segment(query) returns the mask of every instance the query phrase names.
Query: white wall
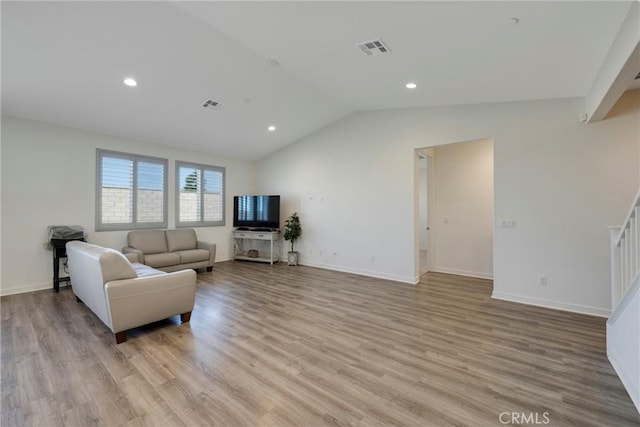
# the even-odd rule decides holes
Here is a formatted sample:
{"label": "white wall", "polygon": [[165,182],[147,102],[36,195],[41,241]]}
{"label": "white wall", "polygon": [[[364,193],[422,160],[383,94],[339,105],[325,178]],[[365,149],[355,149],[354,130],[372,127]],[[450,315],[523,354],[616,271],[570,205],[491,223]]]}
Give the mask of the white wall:
{"label": "white wall", "polygon": [[126,231],[95,232],[95,204],[96,148],[160,157],[169,159],[169,205],[168,210],[169,228],[175,227],[175,160],[187,161],[226,167],[226,226],[195,228],[199,239],[215,242],[217,246],[217,261],[229,259],[232,227],[232,195],[254,193],[254,163],[220,158],[215,155],[177,149],[155,144],[104,135],[17,118],[2,117],[2,237],[1,283],[0,288],[2,295],[52,287],[52,253],[43,248],[48,225],[82,225],[89,233],[88,241],[104,246],[119,249],[126,244]]}
{"label": "white wall", "polygon": [[[609,112],[604,120],[608,120],[616,118],[620,120],[624,117],[628,116],[633,117],[635,113],[635,109],[637,109],[640,103],[640,89],[637,89],[628,91],[623,95]],[[636,131],[639,160],[640,163],[640,125],[638,125]],[[637,174],[638,186],[635,188],[640,189],[640,167],[638,167]],[[629,209],[633,201],[631,198],[628,202],[627,210]],[[620,225],[625,218],[621,218],[615,225]]]}
{"label": "white wall", "polygon": [[490,139],[448,145],[436,147],[434,151],[435,209],[434,229],[435,249],[434,253],[435,261],[434,271],[484,278],[493,278],[493,207],[494,203],[493,190],[493,143]]}
{"label": "white wall", "polygon": [[[462,141],[494,138],[494,211],[497,225],[503,219],[515,220],[517,225],[513,230],[495,228],[494,251],[494,297],[604,315],[610,310],[608,225],[620,223],[637,189],[639,149],[640,91],[625,94],[629,108],[601,122],[584,125],[577,118],[584,108],[584,99],[570,99],[366,112],[352,115],[260,161],[257,173],[258,191],[283,194],[282,217],[295,210],[300,211],[303,234],[297,246],[302,252],[302,263],[389,278],[415,284],[418,274],[416,228],[418,224],[418,211],[414,188],[415,149]],[[548,276],[548,286],[537,285],[540,274]]]}

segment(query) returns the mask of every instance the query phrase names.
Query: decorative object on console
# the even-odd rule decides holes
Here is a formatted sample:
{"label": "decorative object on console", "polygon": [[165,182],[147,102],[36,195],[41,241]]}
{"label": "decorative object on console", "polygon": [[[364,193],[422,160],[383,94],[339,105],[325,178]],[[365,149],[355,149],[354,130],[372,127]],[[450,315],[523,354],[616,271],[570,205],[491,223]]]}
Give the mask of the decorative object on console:
{"label": "decorative object on console", "polygon": [[252,249],[247,252],[247,256],[253,258],[258,258],[259,256],[259,251],[255,249]]}
{"label": "decorative object on console", "polygon": [[288,252],[288,265],[293,266],[297,266],[299,261],[299,253],[296,251],[294,251],[294,244],[296,240],[300,237],[301,233],[301,226],[299,218],[297,212],[294,212],[286,221],[283,230],[283,236],[286,241],[291,241],[291,251]]}

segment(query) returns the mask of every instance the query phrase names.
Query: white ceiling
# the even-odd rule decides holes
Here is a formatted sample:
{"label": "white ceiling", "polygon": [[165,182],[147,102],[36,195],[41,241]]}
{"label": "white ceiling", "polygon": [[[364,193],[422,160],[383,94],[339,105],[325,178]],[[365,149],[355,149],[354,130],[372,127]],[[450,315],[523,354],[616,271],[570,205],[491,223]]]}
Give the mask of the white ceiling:
{"label": "white ceiling", "polygon": [[[2,2],[2,112],[8,114],[116,135],[210,152],[225,157],[258,159],[355,111],[364,110],[586,96],[632,2],[601,1],[511,2],[308,2]],[[367,58],[355,44],[381,37],[391,50],[390,54]],[[222,108],[214,110],[201,108],[207,98],[222,102]],[[121,83],[128,76],[135,77],[140,85],[132,89]],[[403,86],[410,80],[420,85],[412,92]],[[265,130],[271,123],[278,127],[276,133]],[[279,66],[269,65],[268,59],[278,60]],[[513,17],[520,19],[516,26],[508,21]]]}

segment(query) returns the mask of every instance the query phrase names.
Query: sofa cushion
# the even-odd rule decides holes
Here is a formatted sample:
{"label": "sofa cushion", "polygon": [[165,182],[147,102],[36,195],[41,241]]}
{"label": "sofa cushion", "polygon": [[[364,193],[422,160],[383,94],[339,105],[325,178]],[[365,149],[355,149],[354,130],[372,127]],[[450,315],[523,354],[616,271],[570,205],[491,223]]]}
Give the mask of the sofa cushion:
{"label": "sofa cushion", "polygon": [[138,278],[166,274],[165,272],[161,271],[140,263],[134,261],[131,265],[135,272]]}
{"label": "sofa cushion", "polygon": [[151,267],[160,267],[171,266],[176,265],[180,263],[180,256],[175,253],[161,253],[157,254],[145,255],[145,264]]}
{"label": "sofa cushion", "polygon": [[129,232],[127,238],[128,246],[142,251],[145,256],[149,254],[158,254],[168,252],[165,234],[164,230],[140,230]]}
{"label": "sofa cushion", "polygon": [[196,249],[197,243],[197,239],[195,231],[192,229],[183,229],[179,230],[166,230],[166,238],[168,246],[168,251],[171,252],[194,249]]}
{"label": "sofa cushion", "polygon": [[193,263],[203,261],[208,261],[210,256],[209,251],[201,249],[193,249],[191,250],[177,251],[173,253],[180,255],[181,264]]}

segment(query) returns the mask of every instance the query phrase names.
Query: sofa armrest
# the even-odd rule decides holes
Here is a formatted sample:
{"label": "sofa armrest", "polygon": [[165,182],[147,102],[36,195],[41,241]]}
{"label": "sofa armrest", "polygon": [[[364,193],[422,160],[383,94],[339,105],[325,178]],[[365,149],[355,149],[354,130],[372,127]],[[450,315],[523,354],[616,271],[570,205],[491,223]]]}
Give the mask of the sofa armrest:
{"label": "sofa armrest", "polygon": [[124,253],[123,255],[125,256],[130,263],[140,263],[140,258],[139,260],[140,255],[137,253]]}
{"label": "sofa armrest", "polygon": [[[144,264],[144,255],[142,251],[128,246],[122,248],[122,252],[127,258],[130,262],[137,262],[143,264]],[[129,256],[129,255],[130,254],[135,254],[137,258],[133,259]]]}
{"label": "sofa armrest", "polygon": [[210,255],[208,263],[208,266],[213,266],[215,261],[216,251],[216,244],[202,241],[197,241],[197,249],[201,249],[208,250]]}
{"label": "sofa armrest", "polygon": [[175,272],[131,279],[119,280],[108,282],[104,286],[113,332],[115,333],[164,319],[177,314],[191,312],[194,306],[197,275],[194,270],[182,270]]}

